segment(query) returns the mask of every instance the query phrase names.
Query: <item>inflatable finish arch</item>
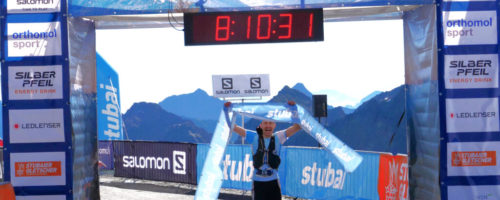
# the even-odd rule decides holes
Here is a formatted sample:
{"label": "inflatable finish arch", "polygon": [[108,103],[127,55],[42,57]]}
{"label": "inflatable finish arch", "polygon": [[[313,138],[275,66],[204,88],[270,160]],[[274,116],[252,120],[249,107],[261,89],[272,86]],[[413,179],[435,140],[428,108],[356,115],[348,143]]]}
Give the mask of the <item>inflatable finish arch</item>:
{"label": "inflatable finish arch", "polygon": [[[4,150],[6,181],[11,181],[15,188],[16,195],[26,197],[41,196],[52,199],[98,199],[96,140],[95,32],[95,28],[123,28],[171,26],[166,19],[168,15],[175,17],[177,21],[182,21],[180,13],[192,12],[232,11],[260,9],[324,8],[325,21],[395,19],[403,19],[405,47],[407,133],[409,141],[410,199],[500,198],[499,134],[498,43],[498,1],[494,0],[380,0],[270,0],[255,2],[251,1],[215,0],[120,0],[2,0],[0,14],[2,83]],[[23,125],[44,123],[52,129],[32,132],[23,129]]]}

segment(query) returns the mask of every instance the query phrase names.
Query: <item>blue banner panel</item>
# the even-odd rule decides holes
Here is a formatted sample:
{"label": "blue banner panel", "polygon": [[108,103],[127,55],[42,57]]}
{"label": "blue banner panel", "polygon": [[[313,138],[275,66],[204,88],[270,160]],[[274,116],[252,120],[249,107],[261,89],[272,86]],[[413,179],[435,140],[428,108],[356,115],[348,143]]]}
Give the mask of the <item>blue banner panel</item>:
{"label": "blue banner panel", "polygon": [[123,177],[173,182],[195,184],[197,183],[196,162],[196,144],[178,143],[154,142],[129,142],[115,141],[113,145],[114,146],[115,176],[119,177]]}
{"label": "blue banner panel", "polygon": [[356,171],[348,173],[332,154],[322,149],[310,148],[284,147],[282,151],[282,155],[286,155],[284,158],[283,166],[280,166],[280,181],[282,185],[282,192],[288,196],[310,199],[355,199],[359,200],[363,199],[380,199],[377,192],[379,168],[379,154],[371,153],[359,153],[363,157],[363,161]]}
{"label": "blue banner panel", "polygon": [[119,77],[117,72],[98,54],[96,55],[97,75],[97,104],[98,136],[99,140],[123,140],[122,117],[120,106],[119,81]]}
{"label": "blue banner panel", "polygon": [[[228,145],[224,154],[222,162],[220,166],[223,171],[223,179],[222,188],[226,188],[244,190],[251,190],[252,188],[253,165],[252,156],[252,150],[250,145]],[[197,155],[196,162],[199,163],[204,163],[209,149],[209,144],[198,144],[197,151]],[[201,174],[204,165],[199,164],[197,167],[197,173]]]}
{"label": "blue banner panel", "polygon": [[99,141],[98,146],[99,165],[99,169],[104,170],[110,170],[114,169],[113,152],[113,142],[111,141]]}

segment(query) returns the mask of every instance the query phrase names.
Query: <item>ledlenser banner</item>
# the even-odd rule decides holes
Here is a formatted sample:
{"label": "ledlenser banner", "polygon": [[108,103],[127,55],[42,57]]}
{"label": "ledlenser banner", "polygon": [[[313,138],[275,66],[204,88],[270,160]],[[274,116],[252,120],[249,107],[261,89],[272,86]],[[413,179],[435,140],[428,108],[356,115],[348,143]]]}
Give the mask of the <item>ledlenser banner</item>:
{"label": "ledlenser banner", "polygon": [[196,184],[197,175],[196,170],[196,153],[197,149],[195,144],[147,142],[128,142],[114,141],[114,158],[115,176],[133,178],[152,180],[175,182],[183,183]]}

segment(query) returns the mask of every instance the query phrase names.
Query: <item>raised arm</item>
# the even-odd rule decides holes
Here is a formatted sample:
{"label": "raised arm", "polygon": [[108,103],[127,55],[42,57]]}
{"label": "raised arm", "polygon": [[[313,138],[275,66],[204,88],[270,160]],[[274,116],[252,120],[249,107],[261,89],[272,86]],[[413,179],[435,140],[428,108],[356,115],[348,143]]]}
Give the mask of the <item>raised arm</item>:
{"label": "raised arm", "polygon": [[233,129],[234,133],[235,132],[242,137],[245,137],[246,135],[246,131],[241,127],[237,125],[235,125]]}
{"label": "raised arm", "polygon": [[[245,137],[246,136],[246,132],[245,129],[244,129],[241,127],[237,125],[234,125],[233,130],[235,132],[242,137]],[[227,101],[229,102],[225,102],[224,105],[225,107],[229,107],[231,106],[231,102]]]}
{"label": "raised arm", "polygon": [[299,124],[295,124],[286,129],[286,136],[289,137],[293,136],[296,133],[301,130],[301,128]]}
{"label": "raised arm", "polygon": [[[295,124],[286,129],[286,136],[289,137],[293,136],[296,133],[301,130],[301,128],[299,124]],[[291,106],[295,106],[296,103],[293,101],[288,101],[288,104]]]}

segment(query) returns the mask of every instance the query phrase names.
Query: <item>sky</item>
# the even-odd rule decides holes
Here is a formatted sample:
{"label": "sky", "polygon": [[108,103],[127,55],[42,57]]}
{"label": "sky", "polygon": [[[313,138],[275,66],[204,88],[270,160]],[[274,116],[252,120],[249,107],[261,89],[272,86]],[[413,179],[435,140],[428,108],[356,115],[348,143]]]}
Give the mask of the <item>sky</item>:
{"label": "sky", "polygon": [[184,46],[184,33],[170,28],[97,30],[96,50],[120,75],[120,92],[123,112],[129,109],[133,103],[145,101],[157,103],[170,96],[190,93],[199,88],[212,95],[212,75],[231,74],[270,74],[271,96],[275,95],[286,85],[291,87],[301,81],[311,92],[315,93],[333,90],[346,96],[348,100],[336,101],[329,99],[329,104],[335,106],[355,105],[363,98],[374,91],[387,91],[404,84],[404,53],[402,20],[385,20],[380,21],[346,22],[325,22],[324,27],[325,40],[321,42],[307,42],[234,45]]}

